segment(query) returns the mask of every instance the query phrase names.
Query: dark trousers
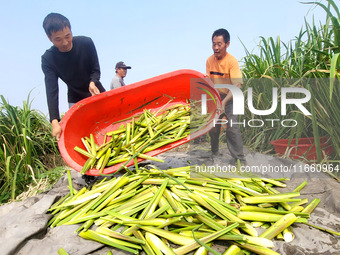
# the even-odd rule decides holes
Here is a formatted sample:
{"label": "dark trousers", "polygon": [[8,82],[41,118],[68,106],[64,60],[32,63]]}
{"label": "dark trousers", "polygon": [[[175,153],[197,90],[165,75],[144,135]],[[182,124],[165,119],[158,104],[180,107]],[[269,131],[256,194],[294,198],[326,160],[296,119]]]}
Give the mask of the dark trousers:
{"label": "dark trousers", "polygon": [[[237,120],[237,116],[233,115],[233,102],[232,98],[225,106],[225,113],[220,116],[221,119],[225,115],[228,121],[226,132],[226,140],[228,148],[232,157],[236,159],[244,160],[243,147],[243,143],[240,129],[238,125],[236,124]],[[214,128],[209,131],[211,145],[211,149],[214,154],[219,151],[219,143],[221,124],[216,124]],[[232,127],[230,124],[231,120],[233,123]]]}

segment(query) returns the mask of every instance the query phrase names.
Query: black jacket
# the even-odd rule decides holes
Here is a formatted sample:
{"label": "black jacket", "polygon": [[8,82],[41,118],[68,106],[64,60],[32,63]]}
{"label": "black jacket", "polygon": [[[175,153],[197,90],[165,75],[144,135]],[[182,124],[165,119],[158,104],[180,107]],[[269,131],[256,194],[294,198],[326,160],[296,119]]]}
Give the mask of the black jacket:
{"label": "black jacket", "polygon": [[91,95],[89,91],[89,83],[93,81],[101,92],[106,91],[99,81],[100,77],[100,68],[97,54],[95,46],[91,38],[83,36],[75,36],[73,39],[73,48],[68,52],[61,52],[54,46],[47,50],[42,57],[42,69],[45,75],[45,81],[47,100],[49,110],[50,120],[56,119],[60,120],[59,107],[58,100],[59,102],[59,96],[58,77],[67,84],[68,90],[68,103],[75,103]]}

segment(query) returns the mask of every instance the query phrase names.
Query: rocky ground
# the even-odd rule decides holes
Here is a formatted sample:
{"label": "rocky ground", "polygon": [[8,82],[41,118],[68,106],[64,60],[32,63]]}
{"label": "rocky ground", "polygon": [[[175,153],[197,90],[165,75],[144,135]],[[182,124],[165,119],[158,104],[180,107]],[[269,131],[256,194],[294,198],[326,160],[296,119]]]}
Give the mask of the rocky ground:
{"label": "rocky ground", "polygon": [[[127,253],[98,243],[80,238],[75,233],[78,225],[62,226],[51,229],[47,227],[47,222],[52,216],[46,212],[55,200],[69,192],[67,179],[65,175],[51,190],[25,200],[4,205],[0,207],[0,255],[22,255],[26,254],[43,255],[57,254],[58,249],[62,247],[71,255],[106,255],[109,250],[116,255],[128,254]],[[291,170],[283,173],[275,173],[274,177],[283,176],[290,177],[285,190],[291,191],[306,179],[308,183],[301,193],[301,197],[307,197],[310,201],[314,198],[320,198],[321,202],[312,214],[309,222],[321,226],[340,232],[340,184],[326,174],[302,173],[293,172],[292,169],[301,169],[305,165],[301,163],[258,153],[250,152],[245,149],[246,153],[247,165],[261,169],[269,168],[269,166]],[[276,241],[274,250],[282,254],[293,255],[304,254],[308,255],[317,254],[340,254],[340,237],[326,233],[302,224],[294,224],[295,239],[289,244],[282,241]],[[208,166],[226,166],[230,157],[227,150],[222,150],[220,156],[212,157],[209,151],[194,146],[189,153],[187,145],[172,151],[165,152],[157,157],[164,159],[165,163],[156,163],[163,169],[195,164],[204,164]],[[72,171],[73,186],[80,189],[85,183],[78,172]],[[225,244],[221,243],[214,248],[222,253],[225,249]],[[226,172],[220,172],[220,176],[225,177]]]}

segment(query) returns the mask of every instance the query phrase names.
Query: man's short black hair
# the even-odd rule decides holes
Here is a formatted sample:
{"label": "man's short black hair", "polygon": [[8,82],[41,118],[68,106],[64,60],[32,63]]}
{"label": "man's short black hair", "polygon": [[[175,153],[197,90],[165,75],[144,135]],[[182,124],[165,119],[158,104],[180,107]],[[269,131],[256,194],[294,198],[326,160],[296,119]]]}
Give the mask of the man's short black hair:
{"label": "man's short black hair", "polygon": [[214,37],[217,36],[223,36],[225,43],[228,43],[230,40],[230,36],[229,32],[225,29],[221,28],[222,29],[219,29],[215,31],[214,32],[212,36],[212,41]]}
{"label": "man's short black hair", "polygon": [[69,27],[71,30],[71,26],[69,20],[64,16],[58,13],[49,13],[45,18],[43,22],[43,27],[47,35],[50,36],[52,35],[52,32],[56,32],[62,30],[66,27]]}

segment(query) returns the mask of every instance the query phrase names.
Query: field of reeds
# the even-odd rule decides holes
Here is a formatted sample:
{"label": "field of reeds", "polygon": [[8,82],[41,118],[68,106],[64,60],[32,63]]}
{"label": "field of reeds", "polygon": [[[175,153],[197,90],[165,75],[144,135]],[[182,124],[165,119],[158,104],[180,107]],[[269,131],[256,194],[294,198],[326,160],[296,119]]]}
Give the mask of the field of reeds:
{"label": "field of reeds", "polygon": [[32,100],[28,97],[27,101],[24,101],[22,107],[15,107],[9,104],[1,94],[0,99],[0,159],[0,204],[15,199],[18,195],[27,190],[29,184],[38,184],[43,179],[53,180],[60,177],[57,166],[61,164],[60,155],[57,146],[56,140],[52,137],[50,124],[45,115],[35,110],[30,109]]}
{"label": "field of reeds", "polygon": [[279,36],[275,39],[271,37],[267,38],[260,37],[259,48],[259,54],[253,54],[246,49],[246,55],[243,60],[243,74],[246,80],[244,90],[252,86],[253,94],[253,104],[255,109],[269,109],[272,104],[272,87],[301,87],[307,89],[311,94],[311,99],[304,105],[312,115],[306,116],[293,105],[287,105],[287,115],[282,116],[279,102],[276,111],[269,116],[254,116],[246,105],[245,119],[262,119],[265,123],[265,119],[294,119],[299,124],[292,128],[286,128],[277,125],[257,128],[241,127],[245,145],[252,150],[259,152],[273,152],[273,148],[270,142],[277,139],[312,137],[316,138],[317,159],[318,163],[325,158],[319,144],[319,137],[327,137],[334,148],[334,153],[327,159],[337,161],[340,157],[340,101],[339,73],[340,65],[340,28],[339,24],[340,12],[334,0],[327,0],[327,5],[316,2],[303,4],[317,4],[316,10],[327,12],[327,18],[324,24],[310,24],[306,21],[299,34],[293,39],[287,43],[282,42]]}

